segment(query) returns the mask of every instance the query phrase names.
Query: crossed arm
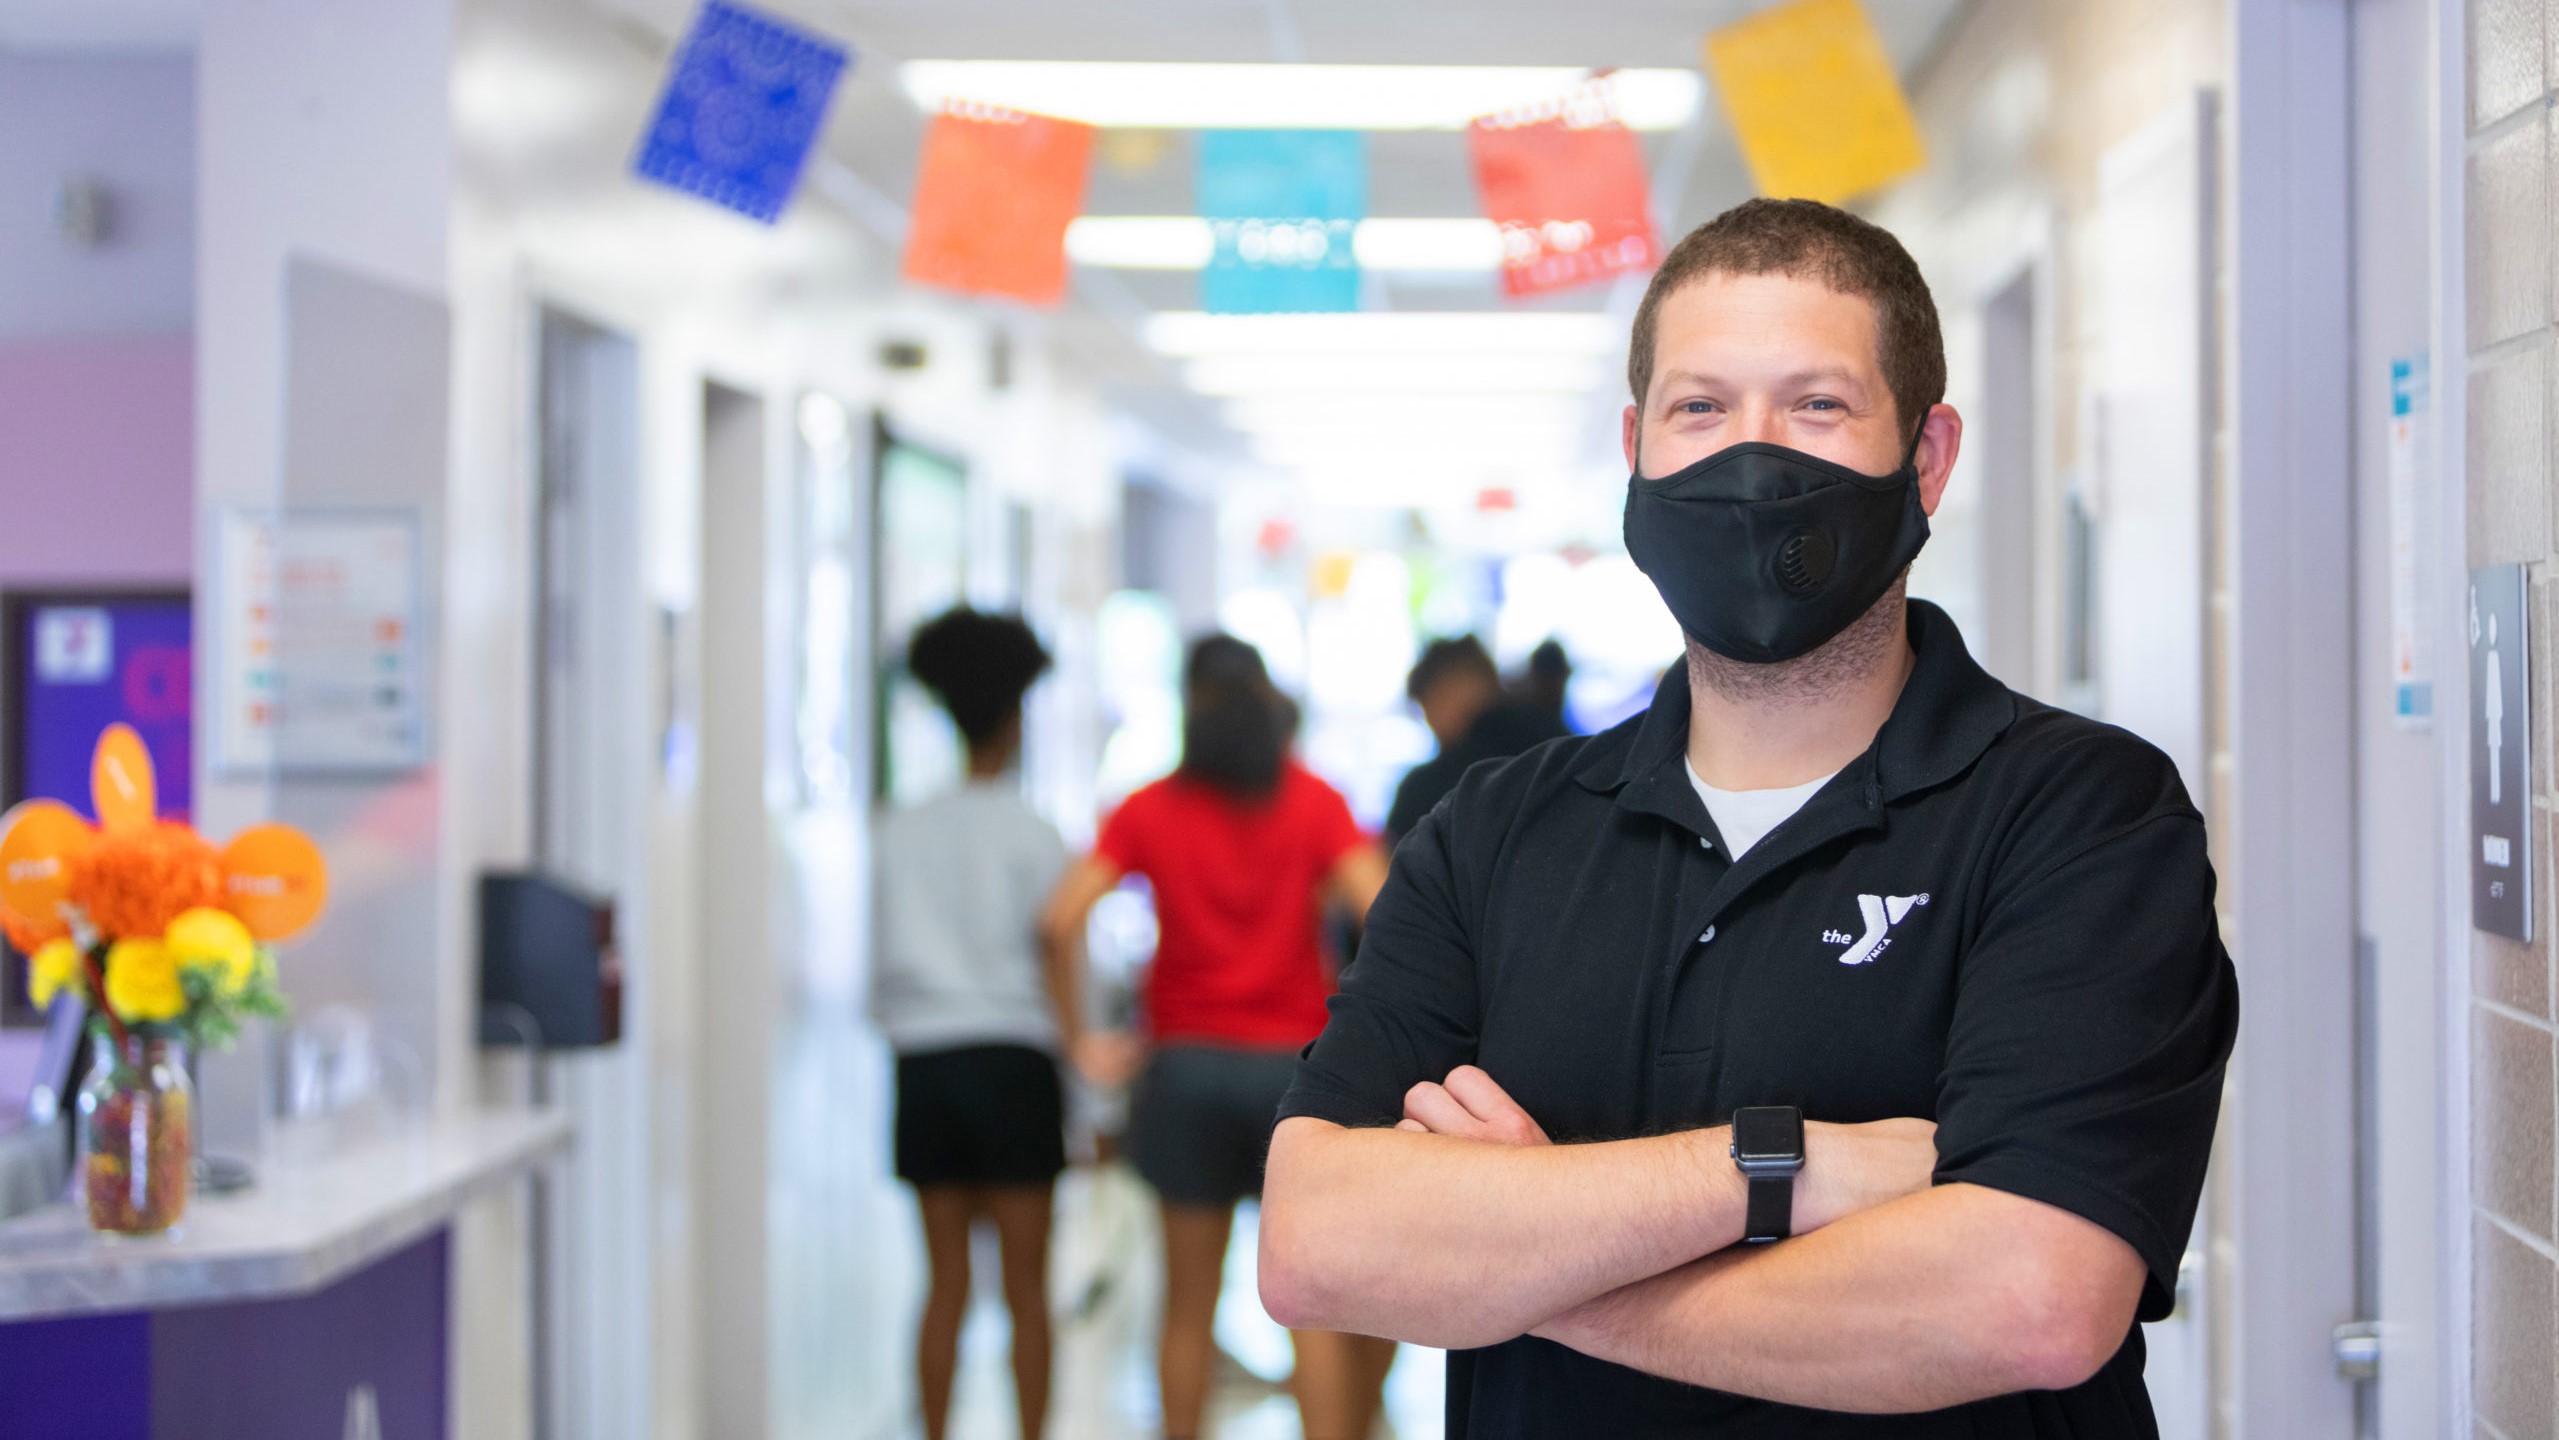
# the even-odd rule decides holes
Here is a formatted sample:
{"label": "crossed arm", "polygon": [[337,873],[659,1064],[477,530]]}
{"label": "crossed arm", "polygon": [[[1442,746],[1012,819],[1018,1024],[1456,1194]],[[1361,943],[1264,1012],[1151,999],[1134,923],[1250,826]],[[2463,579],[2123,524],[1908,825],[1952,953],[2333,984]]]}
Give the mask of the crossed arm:
{"label": "crossed arm", "polygon": [[1934,1126],[1913,1119],[1854,1126],[1807,1124],[1807,1167],[1797,1187],[1793,1241],[1740,1248],[1745,1197],[1722,1127],[1610,1144],[1556,1146],[1487,1074],[1470,1066],[1407,1094],[1404,1121],[1394,1130],[1353,1130],[1298,1116],[1275,1132],[1264,1197],[1260,1270],[1264,1304],[1284,1325],[1361,1332],[1451,1348],[1476,1348],[1530,1333],[1655,1375],[1786,1403],[1880,1414],[1927,1410],[2020,1390],[2066,1388],[2090,1377],[2124,1343],[2143,1282],[2143,1263],[2120,1237],[2059,1208],[1979,1186],[1931,1186]]}

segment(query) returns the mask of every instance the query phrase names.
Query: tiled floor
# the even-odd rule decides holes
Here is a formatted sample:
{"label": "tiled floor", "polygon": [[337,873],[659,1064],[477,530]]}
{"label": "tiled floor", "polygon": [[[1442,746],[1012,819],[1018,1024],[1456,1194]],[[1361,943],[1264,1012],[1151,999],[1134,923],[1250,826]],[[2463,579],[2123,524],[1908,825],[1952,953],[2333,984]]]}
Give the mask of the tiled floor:
{"label": "tiled floor", "polygon": [[[1061,1182],[1052,1272],[1053,1301],[1059,1314],[1050,1436],[1055,1440],[1146,1440],[1159,1432],[1152,1361],[1159,1274],[1153,1201],[1144,1184],[1123,1168],[1078,1168]],[[1290,1363],[1288,1336],[1264,1315],[1255,1297],[1253,1209],[1248,1204],[1238,1217],[1218,1323],[1220,1346],[1238,1363],[1214,1395],[1210,1434],[1220,1440],[1297,1440],[1296,1410],[1280,1386]],[[954,1402],[951,1440],[1013,1440],[1017,1433],[1007,1361],[1008,1321],[989,1287],[995,1268],[990,1236],[982,1236],[976,1265],[979,1296],[962,1338],[962,1369]],[[1395,1440],[1441,1440],[1442,1354],[1406,1346],[1388,1382],[1387,1416],[1377,1435]],[[921,1435],[912,1422],[904,1434]]]}

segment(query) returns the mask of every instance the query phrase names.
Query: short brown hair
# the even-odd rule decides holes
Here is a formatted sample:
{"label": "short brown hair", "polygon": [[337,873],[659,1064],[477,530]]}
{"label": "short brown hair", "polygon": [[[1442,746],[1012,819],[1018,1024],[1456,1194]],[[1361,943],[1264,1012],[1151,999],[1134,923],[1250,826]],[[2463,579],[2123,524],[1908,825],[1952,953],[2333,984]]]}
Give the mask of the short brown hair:
{"label": "short brown hair", "polygon": [[1874,307],[1880,366],[1901,422],[1914,437],[1925,414],[1944,398],[1946,363],[1938,315],[1929,290],[1913,258],[1890,232],[1835,207],[1809,200],[1753,198],[1690,232],[1669,254],[1653,276],[1633,319],[1627,375],[1636,406],[1645,405],[1656,357],[1658,310],[1679,287],[1710,274],[1758,275],[1775,273],[1818,281],[1838,293],[1866,298]]}

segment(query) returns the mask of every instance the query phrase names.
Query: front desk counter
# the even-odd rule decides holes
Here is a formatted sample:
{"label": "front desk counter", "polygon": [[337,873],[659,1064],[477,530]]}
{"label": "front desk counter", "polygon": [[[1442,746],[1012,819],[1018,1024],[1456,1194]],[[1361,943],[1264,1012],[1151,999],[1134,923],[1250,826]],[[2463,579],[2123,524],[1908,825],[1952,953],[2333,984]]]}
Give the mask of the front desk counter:
{"label": "front desk counter", "polygon": [[557,1159],[571,1142],[565,1115],[519,1108],[410,1122],[305,1158],[286,1146],[260,1163],[257,1186],[234,1196],[197,1196],[172,1235],[129,1240],[92,1234],[74,1208],[57,1204],[0,1223],[0,1440],[244,1440],[248,1437],[446,1436],[450,1222],[465,1202]]}

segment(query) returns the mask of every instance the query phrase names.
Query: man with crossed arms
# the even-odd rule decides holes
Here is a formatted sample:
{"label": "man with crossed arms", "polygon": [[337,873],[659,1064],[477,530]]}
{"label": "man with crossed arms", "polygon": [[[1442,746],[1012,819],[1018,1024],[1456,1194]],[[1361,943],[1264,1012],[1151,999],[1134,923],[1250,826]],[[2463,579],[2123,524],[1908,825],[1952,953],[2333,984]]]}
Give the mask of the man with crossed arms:
{"label": "man with crossed arms", "polygon": [[1886,231],[1811,201],[1753,201],[1698,229],[1666,258],[1636,315],[1629,361],[1627,546],[1688,634],[1687,659],[1634,721],[1477,768],[1400,846],[1359,955],[1283,1106],[1270,1153],[1261,1232],[1262,1298],[1278,1321],[1449,1348],[1449,1435],[2155,1437],[2137,1321],[2166,1315],[2202,1183],[2237,1013],[2236,981],[2217,932],[2203,826],[2170,761],[2136,737],[2016,695],[1977,667],[1944,613],[1904,593],[1960,445],[1934,305],[1911,257]]}

